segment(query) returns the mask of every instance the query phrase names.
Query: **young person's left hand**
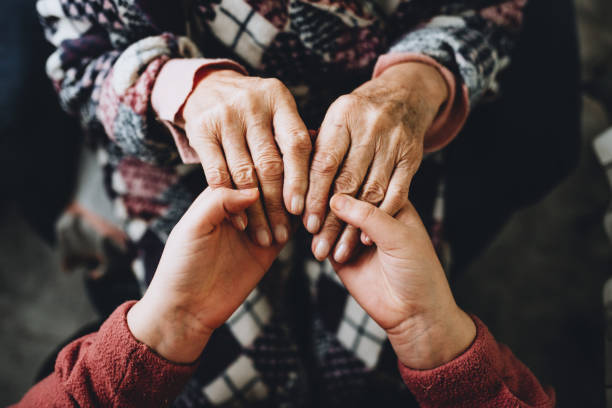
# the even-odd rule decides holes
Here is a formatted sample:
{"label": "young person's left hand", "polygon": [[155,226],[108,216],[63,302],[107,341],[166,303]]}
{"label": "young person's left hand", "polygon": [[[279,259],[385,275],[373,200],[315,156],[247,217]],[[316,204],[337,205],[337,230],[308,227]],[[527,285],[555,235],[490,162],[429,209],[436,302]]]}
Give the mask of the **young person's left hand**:
{"label": "young person's left hand", "polygon": [[376,245],[364,249],[355,259],[343,264],[332,261],[335,270],[349,292],[364,309],[386,332],[399,360],[408,367],[415,369],[430,369],[441,365],[453,359],[469,347],[476,334],[475,325],[471,318],[456,305],[444,273],[428,235],[414,207],[409,203],[401,210],[396,219],[373,205],[343,194],[334,196],[331,201],[331,209],[340,219],[361,230],[371,238]]}
{"label": "young person's left hand", "polygon": [[223,188],[213,189],[208,187],[193,203],[170,234],[154,277],[144,296],[127,314],[128,326],[135,337],[169,360],[181,363],[192,362],[198,358],[213,331],[225,322],[245,299],[270,267],[281,250],[281,245],[262,247],[254,243],[245,231],[247,220],[243,211],[259,199],[258,189],[234,190]]}

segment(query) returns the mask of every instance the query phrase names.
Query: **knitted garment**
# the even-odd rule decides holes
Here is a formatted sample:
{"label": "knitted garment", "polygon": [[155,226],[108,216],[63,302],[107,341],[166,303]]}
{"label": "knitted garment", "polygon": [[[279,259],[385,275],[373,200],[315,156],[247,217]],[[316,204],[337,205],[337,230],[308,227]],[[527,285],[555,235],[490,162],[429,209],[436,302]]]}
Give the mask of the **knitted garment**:
{"label": "knitted garment", "polygon": [[[390,53],[415,53],[430,57],[450,70],[467,91],[471,106],[497,90],[496,76],[509,62],[509,53],[519,29],[524,0],[504,1],[483,9],[480,1],[430,1],[412,0],[384,1],[224,0],[169,2],[125,0],[39,0],[37,6],[48,39],[58,48],[47,62],[47,71],[56,88],[63,108],[79,117],[90,142],[98,147],[99,159],[105,171],[105,186],[133,246],[138,250],[132,267],[144,290],[152,278],[169,232],[197,195],[207,186],[199,165],[182,164],[172,137],[151,108],[151,92],[162,66],[171,58],[230,58],[243,64],[252,74],[277,77],[289,87],[309,128],[317,129],[330,102],[368,79],[379,56]],[[366,403],[369,389],[383,390],[390,400],[408,407],[412,399],[397,373],[394,355],[383,332],[345,291],[328,262],[318,263],[308,254],[308,237],[304,233],[296,237],[259,286],[221,329],[216,331],[203,356],[201,366],[175,405],[179,406],[246,405],[265,400],[279,406],[345,405],[350,400],[355,407]],[[434,231],[439,231],[444,212],[441,194],[434,217]]]}
{"label": "knitted garment", "polygon": [[[52,407],[126,407],[137,408],[166,407],[171,403],[198,364],[177,364],[166,360],[132,336],[125,317],[135,301],[130,301],[121,305],[111,314],[98,331],[75,340],[63,348],[58,356],[54,372],[30,389],[20,402],[9,408]],[[529,407],[550,408],[555,406],[555,394],[553,388],[541,386],[531,371],[518,360],[507,347],[497,342],[482,322],[473,316],[478,331],[474,342],[466,351],[452,361],[431,370],[413,370],[398,363],[404,382],[414,393],[422,407],[443,408],[500,408]],[[388,407],[385,394],[379,393],[370,396],[369,401],[360,405],[366,407]]]}

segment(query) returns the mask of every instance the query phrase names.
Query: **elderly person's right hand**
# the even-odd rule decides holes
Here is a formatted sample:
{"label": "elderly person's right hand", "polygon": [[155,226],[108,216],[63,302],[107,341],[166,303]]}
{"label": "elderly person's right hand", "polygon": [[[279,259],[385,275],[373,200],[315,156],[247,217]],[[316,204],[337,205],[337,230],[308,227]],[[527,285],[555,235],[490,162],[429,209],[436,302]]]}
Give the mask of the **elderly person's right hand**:
{"label": "elderly person's right hand", "polygon": [[262,246],[269,246],[274,241],[284,243],[288,240],[290,227],[287,211],[295,215],[302,214],[308,185],[311,145],[309,133],[297,110],[296,104],[289,90],[278,80],[246,76],[231,69],[211,71],[199,82],[187,100],[183,110],[186,133],[190,143],[199,156],[209,185],[213,187],[234,187],[241,189],[260,187],[263,198],[247,210],[249,221],[248,231],[252,238]]}
{"label": "elderly person's right hand", "polygon": [[282,248],[280,244],[267,247],[262,247],[254,243],[243,229],[247,222],[242,212],[259,199],[258,189],[234,190],[208,187],[194,202],[170,234],[154,277],[143,298],[129,310],[127,318],[128,325],[134,337],[146,344],[168,360],[180,363],[189,363],[195,361],[201,353],[214,330],[225,322],[246,298],[273,263]]}

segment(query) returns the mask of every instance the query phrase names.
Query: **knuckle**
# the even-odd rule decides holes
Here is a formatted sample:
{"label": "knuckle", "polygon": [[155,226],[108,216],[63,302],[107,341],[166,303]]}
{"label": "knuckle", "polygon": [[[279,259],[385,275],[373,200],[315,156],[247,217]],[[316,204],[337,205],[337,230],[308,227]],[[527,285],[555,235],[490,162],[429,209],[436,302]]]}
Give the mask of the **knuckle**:
{"label": "knuckle", "polygon": [[253,92],[249,90],[245,90],[242,94],[238,96],[240,100],[240,104],[244,107],[243,109],[250,115],[254,115],[258,114],[261,110],[261,99],[258,95]]}
{"label": "knuckle", "polygon": [[351,194],[356,192],[359,187],[359,182],[350,171],[343,171],[337,178],[335,182],[334,191],[336,193],[340,193]]}
{"label": "knuckle", "polygon": [[[209,113],[211,112],[201,112],[196,116],[190,119],[192,120],[185,123],[185,130],[188,136],[192,135],[205,136],[209,135],[215,132],[217,126],[216,125],[217,122],[214,116]],[[199,138],[196,138],[196,140],[191,140],[194,138],[190,138],[190,143],[197,143]]]}
{"label": "knuckle", "polygon": [[263,80],[266,86],[269,88],[275,89],[284,88],[284,84],[277,78],[271,77],[273,78],[267,78]]}
{"label": "knuckle", "polygon": [[284,206],[281,201],[278,200],[277,197],[272,198],[268,197],[265,201],[265,208],[267,213],[270,214],[281,214],[285,212],[284,210]]}
{"label": "knuckle", "polygon": [[211,167],[205,168],[205,173],[208,185],[214,188],[230,185],[231,179],[228,173],[223,169],[216,167]]}
{"label": "knuckle", "polygon": [[317,213],[323,211],[327,204],[327,197],[325,197],[318,195],[312,195],[308,197],[308,203],[309,211],[312,212]]}
{"label": "knuckle", "polygon": [[236,186],[248,188],[257,186],[256,180],[255,169],[253,165],[249,164],[243,164],[238,166],[232,170],[232,178]]}
{"label": "knuckle", "polygon": [[213,109],[210,114],[213,119],[214,117],[216,122],[227,123],[235,119],[235,115],[234,110],[232,106],[228,104],[222,103]]}
{"label": "knuckle", "polygon": [[340,163],[340,159],[334,154],[329,152],[321,151],[314,155],[312,163],[312,171],[317,174],[324,175],[334,175]]}
{"label": "knuckle", "polygon": [[373,180],[365,186],[364,191],[362,195],[362,199],[373,204],[377,204],[381,202],[384,198],[386,193],[386,186],[377,180]]}
{"label": "knuckle", "polygon": [[305,157],[309,156],[312,150],[312,144],[309,136],[307,132],[296,130],[290,131],[289,137],[291,141],[289,148],[292,153],[301,157]]}
{"label": "knuckle", "polygon": [[259,176],[264,180],[277,180],[281,178],[283,174],[284,168],[282,160],[277,156],[275,157],[267,157],[260,159],[256,165]]}
{"label": "knuckle", "polygon": [[265,132],[269,132],[271,127],[269,119],[260,114],[260,110],[258,108],[250,109],[249,114],[251,117],[249,120],[248,131],[255,134],[260,135]]}
{"label": "knuckle", "polygon": [[414,174],[420,165],[423,155],[423,147],[421,143],[412,142],[414,143],[409,143],[400,156],[400,160],[398,164],[396,168],[408,170]]}
{"label": "knuckle", "polygon": [[320,233],[325,236],[329,238],[335,238],[340,232],[344,224],[341,220],[332,213],[330,213],[326,218],[323,226]]}
{"label": "knuckle", "polygon": [[389,200],[389,206],[392,212],[398,211],[400,209],[405,206],[408,201],[409,192],[407,186],[406,188],[402,187],[398,187],[392,191],[390,191],[387,199]]}
{"label": "knuckle", "polygon": [[349,110],[355,107],[359,102],[359,98],[356,96],[352,94],[347,94],[340,96],[333,104],[335,109],[345,110]]}

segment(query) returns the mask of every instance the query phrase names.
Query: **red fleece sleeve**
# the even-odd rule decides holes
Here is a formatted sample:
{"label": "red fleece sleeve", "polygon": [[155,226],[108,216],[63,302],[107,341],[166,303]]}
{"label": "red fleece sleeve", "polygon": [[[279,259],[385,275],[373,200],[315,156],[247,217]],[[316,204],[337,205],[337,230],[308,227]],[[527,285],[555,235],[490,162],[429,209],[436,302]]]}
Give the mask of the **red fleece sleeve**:
{"label": "red fleece sleeve", "polygon": [[477,336],[470,348],[454,360],[440,367],[430,370],[413,370],[404,366],[400,362],[399,367],[402,378],[421,406],[425,408],[431,407],[442,408],[447,407],[460,408],[551,407],[555,407],[555,393],[551,387],[542,387],[532,372],[515,357],[508,347],[497,342],[482,322],[477,318],[472,316],[477,328]]}
{"label": "red fleece sleeve", "polygon": [[70,406],[93,407],[161,407],[170,405],[174,399],[182,389],[196,368],[196,364],[184,365],[170,362],[158,355],[149,347],[135,339],[129,330],[126,319],[127,312],[136,301],[131,301],[119,306],[97,332],[78,339],[68,345],[59,353],[53,373],[31,389],[15,407],[65,407]]}

